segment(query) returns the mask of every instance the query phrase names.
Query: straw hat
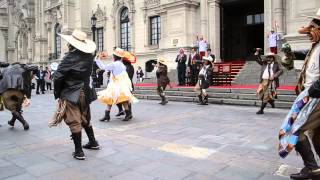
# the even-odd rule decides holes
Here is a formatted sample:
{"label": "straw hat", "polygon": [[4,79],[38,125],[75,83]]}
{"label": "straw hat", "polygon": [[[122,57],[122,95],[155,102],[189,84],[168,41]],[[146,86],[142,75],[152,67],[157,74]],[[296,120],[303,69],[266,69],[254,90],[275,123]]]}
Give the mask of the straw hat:
{"label": "straw hat", "polygon": [[124,50],[120,48],[116,48],[113,53],[113,55],[123,58],[125,54]]}
{"label": "straw hat", "polygon": [[162,57],[159,57],[157,61],[158,62],[162,64],[167,65],[167,64],[166,60]]}
{"label": "straw hat", "polygon": [[214,59],[210,56],[206,57],[205,55],[203,58],[203,60],[206,60],[212,62],[213,60]]}
{"label": "straw hat", "polygon": [[71,35],[57,34],[59,35],[66,41],[77,49],[83,52],[87,53],[91,53],[95,52],[96,48],[96,44],[91,40],[87,39],[87,35],[86,33],[79,30],[75,29]]}
{"label": "straw hat", "polygon": [[274,57],[274,61],[277,62],[279,62],[281,59],[282,58],[278,55],[271,52],[267,53],[267,54],[262,56],[262,59],[266,60],[268,56],[269,57]]}

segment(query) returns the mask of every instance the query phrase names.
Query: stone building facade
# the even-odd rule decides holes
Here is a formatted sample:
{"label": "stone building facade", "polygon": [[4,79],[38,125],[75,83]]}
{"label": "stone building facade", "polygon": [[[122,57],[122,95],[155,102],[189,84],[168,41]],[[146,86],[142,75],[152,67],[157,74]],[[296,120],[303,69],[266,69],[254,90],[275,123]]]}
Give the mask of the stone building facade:
{"label": "stone building facade", "polygon": [[287,41],[295,48],[306,48],[309,44],[307,39],[297,34],[297,28],[303,26],[309,21],[304,15],[314,15],[320,6],[320,0],[194,0],[0,0],[0,59],[12,62],[18,61],[26,63],[47,64],[60,60],[67,49],[65,42],[61,40],[57,33],[70,33],[76,28],[85,31],[91,39],[93,35],[91,18],[94,14],[97,19],[95,34],[95,39],[99,50],[107,51],[110,55],[116,45],[134,52],[138,58],[137,64],[145,68],[149,61],[161,56],[165,57],[169,62],[169,68],[174,69],[176,65],[174,61],[179,48],[183,47],[188,51],[195,45],[197,35],[203,36],[207,40],[210,47],[218,60],[243,59],[250,54],[253,47],[263,47],[267,50],[266,34],[273,28],[281,35],[282,42]]}

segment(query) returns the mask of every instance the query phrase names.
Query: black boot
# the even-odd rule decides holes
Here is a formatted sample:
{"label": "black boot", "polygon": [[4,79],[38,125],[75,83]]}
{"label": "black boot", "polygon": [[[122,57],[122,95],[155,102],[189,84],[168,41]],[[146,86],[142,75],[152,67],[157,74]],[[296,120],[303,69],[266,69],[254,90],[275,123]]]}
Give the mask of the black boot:
{"label": "black boot", "polygon": [[262,104],[259,111],[255,113],[258,114],[264,114],[264,108],[266,107],[267,103],[262,103]]}
{"label": "black boot", "polygon": [[203,100],[202,103],[203,101],[202,105],[208,105],[208,95],[206,95]]}
{"label": "black boot", "polygon": [[118,117],[122,115],[125,115],[125,112],[123,111],[122,104],[117,104],[118,109],[119,111],[117,115],[116,113],[116,117]]}
{"label": "black boot", "polygon": [[9,125],[13,127],[17,118],[15,114],[13,112],[12,115],[12,119],[9,121],[8,122]]}
{"label": "black boot", "polygon": [[165,96],[161,96],[162,100],[160,104],[163,105],[165,105],[169,102],[167,101]]}
{"label": "black boot", "polygon": [[275,109],[275,104],[273,99],[268,101],[273,109],[274,107]]}
{"label": "black boot", "polygon": [[133,118],[133,117],[130,111],[129,110],[125,110],[126,115],[124,119],[122,120],[124,121],[128,121]]}
{"label": "black boot", "polygon": [[203,103],[202,95],[198,95],[199,102],[197,103],[200,105],[204,104]]}
{"label": "black boot", "polygon": [[72,133],[72,137],[75,147],[75,152],[72,153],[74,154],[72,154],[75,159],[81,160],[85,160],[85,156],[83,150],[82,151],[81,140],[81,132],[77,133]]}
{"label": "black boot", "polygon": [[110,121],[110,111],[106,110],[105,112],[105,116],[104,117],[99,120],[101,121],[107,121],[105,120]]}
{"label": "black boot", "polygon": [[100,148],[100,147],[94,136],[94,134],[92,126],[88,127],[86,127],[84,128],[89,140],[89,141],[85,146],[84,144],[83,148],[88,149],[99,150]]}
{"label": "black boot", "polygon": [[130,112],[131,115],[132,113],[132,104],[130,102],[128,105],[128,109]]}
{"label": "black boot", "polygon": [[292,179],[310,179],[314,175],[313,171],[319,171],[319,168],[314,157],[314,155],[311,149],[311,146],[306,136],[304,139],[304,140],[298,142],[295,149],[301,156],[303,160],[305,166],[300,172],[295,174],[291,174],[290,177]]}
{"label": "black boot", "polygon": [[26,122],[22,115],[22,112],[14,112],[15,115],[17,120],[22,123],[22,124],[24,128],[24,130],[29,130],[29,123],[28,125],[27,120]]}

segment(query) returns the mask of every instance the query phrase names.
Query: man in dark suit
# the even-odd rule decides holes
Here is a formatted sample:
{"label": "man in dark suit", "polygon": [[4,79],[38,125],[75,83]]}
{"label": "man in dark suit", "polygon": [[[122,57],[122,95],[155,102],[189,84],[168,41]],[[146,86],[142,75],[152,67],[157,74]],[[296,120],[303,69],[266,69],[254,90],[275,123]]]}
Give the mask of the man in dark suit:
{"label": "man in dark suit", "polygon": [[193,86],[195,86],[198,80],[198,76],[202,62],[200,55],[197,52],[197,48],[193,47],[191,52],[189,56],[188,62],[188,66],[189,66],[191,73],[190,80],[191,82],[189,83]]}
{"label": "man in dark suit", "polygon": [[279,86],[279,76],[283,73],[283,69],[281,65],[278,61],[280,57],[277,55],[273,53],[269,53],[265,56],[261,57],[260,54],[260,49],[257,48],[257,50],[255,54],[257,63],[261,65],[260,84],[257,93],[262,102],[261,107],[257,114],[264,114],[264,109],[268,103],[270,103],[273,109],[275,107],[274,103],[274,99],[276,95],[276,90]]}
{"label": "man in dark suit", "polygon": [[37,85],[36,94],[40,94],[39,90],[41,89],[42,94],[44,94],[45,88],[45,79],[44,81],[45,73],[46,73],[43,68],[43,66],[39,66],[41,67],[37,70],[36,77]]}

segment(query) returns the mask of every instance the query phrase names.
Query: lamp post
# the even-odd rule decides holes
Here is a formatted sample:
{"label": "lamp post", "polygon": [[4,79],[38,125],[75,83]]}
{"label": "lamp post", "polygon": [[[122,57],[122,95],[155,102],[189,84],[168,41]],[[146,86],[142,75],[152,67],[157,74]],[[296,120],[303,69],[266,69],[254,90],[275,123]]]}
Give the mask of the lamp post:
{"label": "lamp post", "polygon": [[[94,88],[99,88],[100,86],[98,82],[96,81],[98,80],[97,76],[97,72],[96,72],[98,68],[96,64],[94,63],[92,68],[93,70],[91,75],[93,83],[92,81],[92,84]],[[95,14],[93,14],[91,18],[91,22],[92,38],[94,39],[92,39],[95,43],[95,37],[96,25],[97,17],[96,19]],[[96,53],[95,51],[94,55],[94,57]]]}
{"label": "lamp post", "polygon": [[93,14],[91,18],[91,23],[92,27],[91,28],[93,36],[93,40],[95,43],[95,37],[96,25],[97,17],[96,19],[95,14]]}

